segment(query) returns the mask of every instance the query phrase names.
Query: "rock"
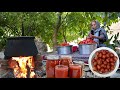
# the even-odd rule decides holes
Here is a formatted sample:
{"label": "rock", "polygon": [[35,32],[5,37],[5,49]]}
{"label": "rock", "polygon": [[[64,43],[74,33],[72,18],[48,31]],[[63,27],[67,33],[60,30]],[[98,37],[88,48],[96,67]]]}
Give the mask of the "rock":
{"label": "rock", "polygon": [[42,65],[42,61],[35,61],[35,69],[40,69]]}
{"label": "rock", "polygon": [[8,60],[0,59],[0,65],[3,66],[8,66]]}
{"label": "rock", "polygon": [[43,54],[47,52],[47,46],[45,42],[42,42],[38,37],[36,40],[35,38],[35,42],[38,52],[38,54]]}
{"label": "rock", "polygon": [[0,58],[3,59],[4,59],[4,51],[1,51],[0,54]]}

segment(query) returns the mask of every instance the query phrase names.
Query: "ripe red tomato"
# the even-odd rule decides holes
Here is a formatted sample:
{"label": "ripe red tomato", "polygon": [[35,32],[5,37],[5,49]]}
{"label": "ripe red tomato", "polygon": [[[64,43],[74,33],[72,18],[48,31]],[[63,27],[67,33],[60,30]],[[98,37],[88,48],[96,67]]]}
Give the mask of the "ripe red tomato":
{"label": "ripe red tomato", "polygon": [[94,71],[97,71],[97,67],[95,65],[93,68]]}
{"label": "ripe red tomato", "polygon": [[105,68],[105,72],[108,72],[110,70],[106,69]]}
{"label": "ripe red tomato", "polygon": [[96,66],[97,64],[97,62],[94,62],[93,65]]}
{"label": "ripe red tomato", "polygon": [[101,68],[104,68],[104,64],[101,64]]}
{"label": "ripe red tomato", "polygon": [[106,51],[104,50],[102,50],[102,54],[105,55],[106,53]]}
{"label": "ripe red tomato", "polygon": [[109,58],[110,56],[109,52],[108,54],[107,52],[106,57]]}
{"label": "ripe red tomato", "polygon": [[110,57],[113,57],[115,55],[112,53],[110,53]]}
{"label": "ripe red tomato", "polygon": [[89,38],[88,38],[84,40],[79,42],[79,44],[92,44],[96,43],[96,42]]}
{"label": "ripe red tomato", "polygon": [[112,58],[110,58],[110,62],[114,62],[114,59]]}
{"label": "ripe red tomato", "polygon": [[66,42],[64,42],[59,45],[61,46],[68,46],[70,44]]}
{"label": "ripe red tomato", "polygon": [[110,65],[107,65],[107,69],[110,69]]}
{"label": "ripe red tomato", "polygon": [[97,65],[97,69],[99,70],[101,68],[100,65]]}
{"label": "ripe red tomato", "polygon": [[106,65],[107,63],[107,61],[102,62]]}
{"label": "ripe red tomato", "polygon": [[103,63],[102,62],[101,60],[97,60],[97,64],[99,65]]}
{"label": "ripe red tomato", "polygon": [[102,53],[99,53],[98,57],[101,58],[102,57]]}
{"label": "ripe red tomato", "polygon": [[112,62],[110,63],[112,67],[113,66],[116,65]]}
{"label": "ripe red tomato", "polygon": [[108,57],[106,60],[109,64],[110,61]]}
{"label": "ripe red tomato", "polygon": [[118,58],[115,56],[113,58],[114,61],[117,61]]}
{"label": "ripe red tomato", "polygon": [[110,66],[112,67],[109,69],[114,70],[114,66]]}
{"label": "ripe red tomato", "polygon": [[102,55],[102,58],[105,59],[106,57],[106,55]]}

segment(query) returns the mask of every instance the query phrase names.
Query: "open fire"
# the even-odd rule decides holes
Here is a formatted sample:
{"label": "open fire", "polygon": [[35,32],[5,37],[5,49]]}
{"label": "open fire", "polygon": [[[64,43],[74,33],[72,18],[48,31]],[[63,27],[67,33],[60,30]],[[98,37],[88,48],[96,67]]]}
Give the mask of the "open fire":
{"label": "open fire", "polygon": [[12,67],[15,78],[34,78],[35,76],[34,67],[35,67],[34,63],[34,59],[33,56],[24,57],[20,56],[21,57],[12,57],[10,61],[9,59],[9,65],[11,69]]}

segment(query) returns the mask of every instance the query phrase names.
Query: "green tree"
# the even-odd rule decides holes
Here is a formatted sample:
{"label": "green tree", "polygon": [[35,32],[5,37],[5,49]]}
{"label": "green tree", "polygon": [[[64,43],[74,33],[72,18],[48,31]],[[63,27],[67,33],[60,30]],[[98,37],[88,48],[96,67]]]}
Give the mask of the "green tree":
{"label": "green tree", "polygon": [[0,46],[2,49],[5,45],[7,36],[8,37],[15,36],[21,36],[23,33],[25,37],[26,36],[33,36],[41,38],[41,40],[47,44],[49,44],[51,48],[53,48],[54,52],[56,50],[56,46],[61,43],[65,41],[67,42],[80,38],[85,38],[88,33],[90,29],[90,22],[95,19],[99,21],[103,26],[109,33],[109,26],[113,23],[118,21],[120,16],[120,13],[118,12],[0,12],[0,40],[1,46]]}

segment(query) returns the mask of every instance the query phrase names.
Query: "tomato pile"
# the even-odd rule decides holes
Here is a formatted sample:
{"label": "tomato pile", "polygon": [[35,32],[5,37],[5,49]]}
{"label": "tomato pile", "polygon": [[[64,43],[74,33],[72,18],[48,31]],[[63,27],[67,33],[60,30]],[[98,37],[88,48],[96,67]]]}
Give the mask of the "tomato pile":
{"label": "tomato pile", "polygon": [[99,50],[101,51],[97,51],[95,54],[95,56],[92,60],[92,64],[93,70],[99,73],[108,73],[114,70],[116,63],[117,59],[118,60],[117,56],[116,56],[111,52],[107,50]]}
{"label": "tomato pile", "polygon": [[86,38],[85,40],[79,42],[79,44],[95,44],[96,42],[90,38]]}
{"label": "tomato pile", "polygon": [[64,42],[59,45],[61,46],[69,46],[69,43],[65,42]]}

